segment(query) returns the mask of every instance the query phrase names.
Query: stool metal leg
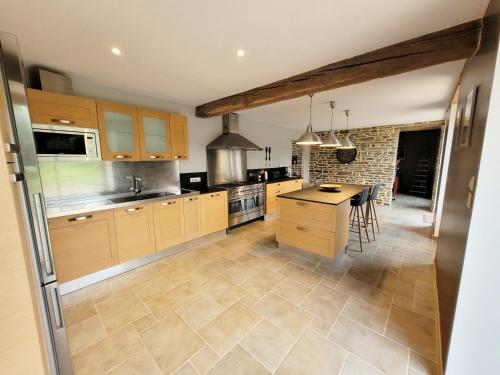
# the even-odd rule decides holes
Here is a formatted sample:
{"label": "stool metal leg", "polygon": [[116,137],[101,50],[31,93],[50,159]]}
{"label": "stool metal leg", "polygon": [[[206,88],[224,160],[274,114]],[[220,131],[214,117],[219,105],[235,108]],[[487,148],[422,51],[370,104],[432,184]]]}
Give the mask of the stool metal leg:
{"label": "stool metal leg", "polygon": [[368,243],[370,243],[369,235],[368,234],[367,221],[365,217],[365,214],[362,208],[361,209],[361,213],[364,225],[364,227]]}
{"label": "stool metal leg", "polygon": [[375,220],[377,227],[378,234],[380,234],[380,232],[378,220],[375,207],[375,202],[374,204],[373,199],[371,202],[372,206],[372,210],[374,214]]}
{"label": "stool metal leg", "polygon": [[358,227],[358,233],[360,245],[360,249],[362,253],[363,251],[362,243],[361,232],[360,216],[359,211],[359,206],[356,206],[356,215]]}

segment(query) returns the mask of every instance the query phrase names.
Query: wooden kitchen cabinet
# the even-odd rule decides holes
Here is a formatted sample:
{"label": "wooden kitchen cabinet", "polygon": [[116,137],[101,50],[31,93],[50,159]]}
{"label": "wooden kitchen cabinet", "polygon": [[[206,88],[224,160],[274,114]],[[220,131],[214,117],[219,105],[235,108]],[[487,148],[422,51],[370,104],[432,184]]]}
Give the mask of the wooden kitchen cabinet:
{"label": "wooden kitchen cabinet", "polygon": [[303,179],[293,179],[295,180],[283,181],[275,183],[270,183],[266,184],[266,214],[270,214],[276,212],[277,195],[303,189]]}
{"label": "wooden kitchen cabinet", "polygon": [[114,216],[112,210],[108,210],[49,219],[49,229],[53,255],[59,282],[66,282],[101,270],[118,264],[118,258]]}
{"label": "wooden kitchen cabinet", "polygon": [[132,106],[102,101],[97,101],[97,108],[99,131],[100,138],[102,159],[112,161],[134,161],[141,160],[139,123],[138,119],[137,108]]}
{"label": "wooden kitchen cabinet", "polygon": [[228,200],[226,190],[221,192],[211,193],[202,195],[201,205],[202,204],[201,210],[202,214],[202,231],[203,235],[213,233],[228,228]]}
{"label": "wooden kitchen cabinet", "polygon": [[165,201],[153,203],[154,224],[155,232],[156,250],[159,251],[178,244],[184,240],[184,224],[183,199],[174,199]]}
{"label": "wooden kitchen cabinet", "polygon": [[170,131],[172,150],[172,159],[188,159],[188,135],[187,120],[186,116],[174,114],[170,114]]}
{"label": "wooden kitchen cabinet", "polygon": [[170,114],[164,112],[146,109],[142,108],[138,108],[139,134],[141,154],[141,160],[172,160],[172,152],[170,124]]}
{"label": "wooden kitchen cabinet", "polygon": [[88,128],[98,128],[98,123],[96,105],[96,101],[92,99],[70,95],[61,94],[48,91],[32,89],[27,89],[27,96],[30,115],[32,123],[37,124],[61,125]]}
{"label": "wooden kitchen cabinet", "polygon": [[202,235],[202,225],[201,202],[201,195],[189,197],[183,199],[183,208],[184,230],[184,236],[185,242],[199,237]]}
{"label": "wooden kitchen cabinet", "polygon": [[155,252],[155,235],[153,211],[152,203],[137,205],[114,209],[117,244],[119,262],[121,263]]}

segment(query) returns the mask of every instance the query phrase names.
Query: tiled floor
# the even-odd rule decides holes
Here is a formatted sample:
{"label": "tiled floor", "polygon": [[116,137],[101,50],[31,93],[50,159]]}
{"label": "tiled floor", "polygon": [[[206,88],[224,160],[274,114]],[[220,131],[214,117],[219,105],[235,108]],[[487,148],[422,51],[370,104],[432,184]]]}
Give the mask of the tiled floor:
{"label": "tiled floor", "polygon": [[[382,233],[375,242],[365,244],[363,253],[353,251],[339,256],[334,263],[308,255],[301,256],[276,249],[273,222],[256,222],[234,231],[224,239],[186,251],[125,274],[64,296],[63,302],[75,374],[231,374],[395,374],[437,374],[435,283],[433,263],[435,244],[430,238],[430,227],[421,220],[427,201],[401,196],[391,208],[382,207],[378,209],[382,224]],[[354,249],[360,246],[353,241],[350,246]]]}

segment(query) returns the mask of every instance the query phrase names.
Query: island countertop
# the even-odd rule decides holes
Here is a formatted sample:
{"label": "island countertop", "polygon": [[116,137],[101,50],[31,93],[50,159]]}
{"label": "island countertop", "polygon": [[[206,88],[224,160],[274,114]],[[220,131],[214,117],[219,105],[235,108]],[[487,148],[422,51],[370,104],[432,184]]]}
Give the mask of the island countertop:
{"label": "island countertop", "polygon": [[332,192],[322,191],[319,186],[314,186],[300,190],[278,195],[279,198],[282,198],[298,200],[314,202],[333,205],[338,205],[343,202],[350,199],[364,190],[369,185],[347,184],[341,183],[341,185],[338,192]]}

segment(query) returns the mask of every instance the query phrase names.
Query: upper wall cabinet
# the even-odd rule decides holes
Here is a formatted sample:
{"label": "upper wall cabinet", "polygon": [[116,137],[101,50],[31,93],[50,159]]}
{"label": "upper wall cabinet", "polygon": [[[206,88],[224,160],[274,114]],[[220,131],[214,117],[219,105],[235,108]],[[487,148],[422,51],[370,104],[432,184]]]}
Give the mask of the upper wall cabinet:
{"label": "upper wall cabinet", "polygon": [[140,138],[141,156],[142,160],[168,160],[172,159],[171,146],[170,128],[169,124],[170,120],[170,115],[163,112],[139,108],[137,110],[138,114],[140,133],[139,132]]}
{"label": "upper wall cabinet", "polygon": [[102,160],[118,161],[122,160],[127,161],[133,161],[141,160],[139,128],[139,124],[136,107],[114,103],[101,101],[97,101],[97,108]]}
{"label": "upper wall cabinet", "polygon": [[175,114],[170,114],[170,128],[172,151],[172,159],[188,159],[188,137],[187,120],[186,116],[179,115]]}
{"label": "upper wall cabinet", "polygon": [[90,128],[97,128],[98,124],[95,100],[76,96],[62,94],[46,91],[31,89],[27,89],[27,95],[29,108],[31,119],[33,123],[42,124],[63,125]]}

